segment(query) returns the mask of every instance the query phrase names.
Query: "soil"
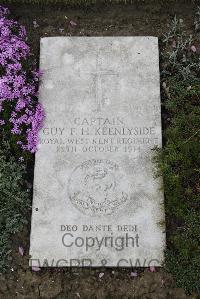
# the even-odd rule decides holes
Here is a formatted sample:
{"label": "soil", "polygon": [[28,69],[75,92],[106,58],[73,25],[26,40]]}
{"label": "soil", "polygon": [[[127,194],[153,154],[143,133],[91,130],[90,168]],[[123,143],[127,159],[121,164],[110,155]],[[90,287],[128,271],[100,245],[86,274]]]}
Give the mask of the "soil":
{"label": "soil", "polygon": [[[25,230],[21,235],[17,235],[13,240],[12,267],[8,273],[0,276],[0,298],[7,298],[34,299],[41,298],[48,299],[52,298],[63,299],[75,299],[79,298],[84,299],[162,299],[198,299],[195,294],[187,296],[183,289],[177,287],[174,279],[167,271],[161,268],[156,268],[156,272],[151,272],[150,269],[119,269],[115,268],[111,269],[100,268],[96,269],[66,268],[42,269],[38,272],[33,271],[28,267],[29,230]],[[23,245],[25,252],[22,257],[19,253],[18,245]],[[133,277],[132,273],[138,273],[138,277]]]}
{"label": "soil", "polygon": [[[132,277],[130,272],[135,270],[133,269],[48,269],[37,272],[32,271],[28,266],[29,232],[30,227],[28,227],[24,233],[16,236],[13,241],[11,268],[8,273],[0,276],[0,298],[56,298],[60,299],[65,298],[105,299],[118,298],[170,299],[198,298],[194,295],[186,296],[182,289],[177,288],[175,281],[172,276],[163,269],[156,269],[156,272],[152,272],[148,269],[138,271],[138,277]],[[32,47],[32,51],[39,62],[39,43],[40,37],[49,36],[107,36],[150,35],[162,37],[163,32],[167,32],[167,26],[176,13],[177,18],[184,20],[186,30],[190,33],[193,31],[193,20],[196,9],[196,5],[190,1],[183,3],[175,3],[167,4],[167,2],[160,4],[156,2],[150,4],[142,2],[130,5],[98,5],[81,8],[74,8],[65,6],[9,5],[13,18],[17,19],[20,23],[26,26],[29,37],[29,42]],[[21,256],[18,251],[18,246],[22,246],[25,250],[25,255]]]}
{"label": "soil", "polygon": [[[16,19],[27,27],[29,36],[29,41],[33,47],[34,45],[33,52],[39,53],[39,41],[40,37],[51,36],[126,36],[132,35],[139,36],[145,35],[162,36],[163,33],[167,31],[167,27],[171,20],[175,15],[179,18],[184,20],[185,26],[187,30],[192,32],[194,16],[196,11],[197,5],[193,4],[189,1],[181,4],[177,2],[169,4],[165,3],[156,3],[160,1],[155,1],[155,4],[149,3],[145,4],[141,2],[133,5],[98,5],[81,8],[71,8],[60,6],[14,5],[9,5],[13,15]],[[70,21],[74,22],[78,25],[70,25]],[[32,23],[36,21],[35,25],[36,29]]]}

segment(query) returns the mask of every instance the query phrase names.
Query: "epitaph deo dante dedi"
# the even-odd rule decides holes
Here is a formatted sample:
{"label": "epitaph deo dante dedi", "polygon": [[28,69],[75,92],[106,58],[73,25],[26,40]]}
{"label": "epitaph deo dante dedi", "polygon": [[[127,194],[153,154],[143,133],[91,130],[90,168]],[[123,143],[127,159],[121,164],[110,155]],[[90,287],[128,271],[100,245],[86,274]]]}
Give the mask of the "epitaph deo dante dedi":
{"label": "epitaph deo dante dedi", "polygon": [[158,39],[154,37],[53,37],[41,39],[41,47],[40,66],[44,73],[40,88],[40,100],[44,105],[46,116],[44,126],[40,133],[40,141],[35,163],[30,256],[30,266],[51,267],[81,266],[136,267],[160,266],[163,261],[163,252],[165,247],[164,216],[162,181],[154,176],[155,166],[152,161],[155,147],[161,147],[161,119]]}

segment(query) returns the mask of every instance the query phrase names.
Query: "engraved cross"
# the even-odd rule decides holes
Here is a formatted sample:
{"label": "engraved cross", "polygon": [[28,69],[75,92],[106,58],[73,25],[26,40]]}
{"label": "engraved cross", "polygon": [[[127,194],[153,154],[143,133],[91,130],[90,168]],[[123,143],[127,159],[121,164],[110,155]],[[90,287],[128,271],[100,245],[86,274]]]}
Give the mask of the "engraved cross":
{"label": "engraved cross", "polygon": [[[95,110],[95,112],[99,112],[102,110],[103,106],[103,100],[105,100],[104,95],[103,84],[103,80],[105,77],[106,76],[117,76],[118,78],[119,73],[115,72],[111,69],[102,69],[99,57],[99,54],[97,54],[96,57],[96,69],[95,71],[87,72],[81,71],[81,73],[82,73],[94,76],[93,77],[94,86],[95,92],[95,98],[97,107]],[[80,70],[79,71],[80,73]]]}

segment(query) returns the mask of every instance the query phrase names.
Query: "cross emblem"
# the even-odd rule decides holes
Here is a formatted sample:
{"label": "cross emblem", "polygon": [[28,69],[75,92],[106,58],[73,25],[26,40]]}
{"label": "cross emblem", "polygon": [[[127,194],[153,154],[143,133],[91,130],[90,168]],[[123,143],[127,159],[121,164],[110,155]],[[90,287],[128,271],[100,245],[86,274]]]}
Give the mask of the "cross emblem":
{"label": "cross emblem", "polygon": [[96,58],[96,71],[87,72],[81,71],[79,69],[79,73],[82,73],[93,76],[93,79],[95,91],[95,95],[96,107],[95,112],[99,112],[102,111],[103,105],[103,100],[105,100],[104,96],[103,87],[103,78],[104,80],[106,76],[117,76],[118,78],[119,73],[112,71],[114,70],[108,69],[102,69],[99,57],[99,53],[97,53]]}

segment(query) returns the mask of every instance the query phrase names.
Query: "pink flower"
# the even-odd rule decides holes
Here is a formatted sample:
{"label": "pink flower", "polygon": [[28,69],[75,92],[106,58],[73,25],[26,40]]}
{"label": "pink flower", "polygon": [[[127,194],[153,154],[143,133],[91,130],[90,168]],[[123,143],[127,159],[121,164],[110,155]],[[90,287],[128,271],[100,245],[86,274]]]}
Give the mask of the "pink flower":
{"label": "pink flower", "polygon": [[176,40],[173,40],[172,43],[172,47],[175,48],[176,48]]}
{"label": "pink flower", "polygon": [[8,8],[6,8],[2,6],[0,6],[0,18],[5,16],[9,14],[10,13]]}
{"label": "pink flower", "polygon": [[191,47],[191,51],[194,53],[198,52],[197,51],[196,47],[193,45]]}
{"label": "pink flower", "polygon": [[150,266],[149,268],[150,272],[156,272],[155,266]]}
{"label": "pink flower", "polygon": [[72,26],[77,26],[77,23],[72,20],[68,23]]}
{"label": "pink flower", "polygon": [[37,272],[41,271],[41,268],[36,266],[32,266],[32,271]]}
{"label": "pink flower", "polygon": [[131,272],[130,275],[132,277],[137,277],[138,275],[138,273],[136,272]]}
{"label": "pink flower", "polygon": [[[38,83],[42,73],[33,64],[27,71],[24,66],[24,61],[29,60],[30,54],[30,49],[27,43],[27,37],[25,27],[21,26],[15,21],[8,18],[9,10],[1,6],[0,7],[0,63],[2,71],[0,77],[0,112],[4,110],[5,104],[8,112],[5,118],[0,120],[0,125],[11,125],[11,133],[16,136],[16,142],[20,145],[22,149],[33,153],[37,150],[38,136],[39,131],[42,126],[44,117],[44,111],[42,105],[37,102],[38,90]],[[21,140],[25,140],[22,143]]]}
{"label": "pink flower", "polygon": [[23,247],[19,246],[18,251],[19,249],[19,254],[22,256],[24,256],[24,251]]}

